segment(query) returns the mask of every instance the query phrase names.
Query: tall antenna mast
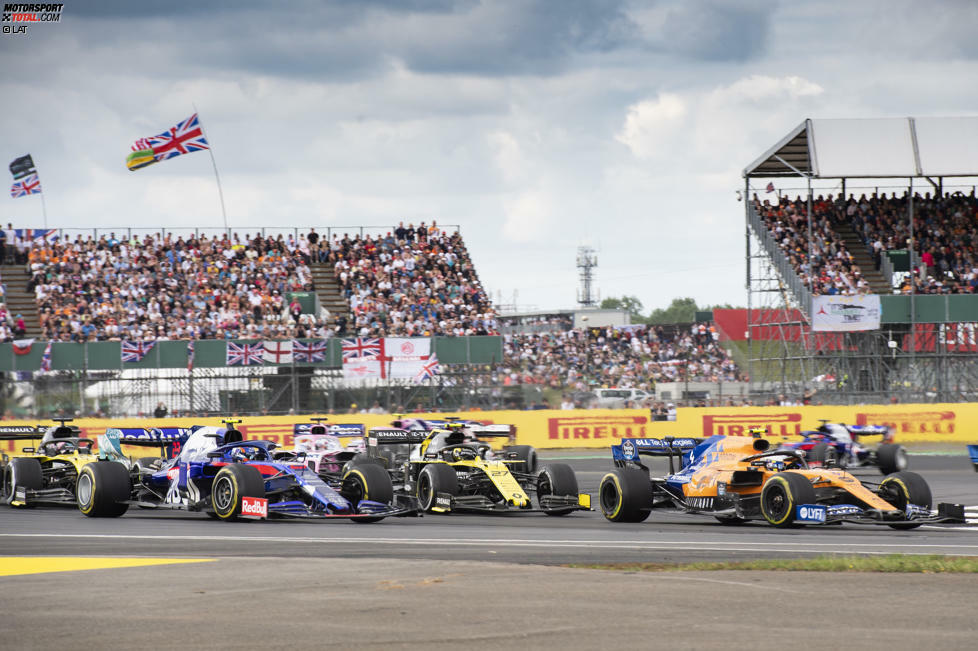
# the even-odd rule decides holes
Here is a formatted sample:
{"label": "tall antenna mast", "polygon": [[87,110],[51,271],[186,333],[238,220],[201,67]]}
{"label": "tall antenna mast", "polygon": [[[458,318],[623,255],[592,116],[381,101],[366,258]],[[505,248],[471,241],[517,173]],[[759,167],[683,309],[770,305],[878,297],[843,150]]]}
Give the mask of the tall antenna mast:
{"label": "tall antenna mast", "polygon": [[593,288],[594,276],[593,269],[598,266],[597,257],[593,248],[586,246],[582,246],[578,248],[577,259],[577,265],[581,286],[579,291],[577,301],[582,307],[596,307],[597,302]]}

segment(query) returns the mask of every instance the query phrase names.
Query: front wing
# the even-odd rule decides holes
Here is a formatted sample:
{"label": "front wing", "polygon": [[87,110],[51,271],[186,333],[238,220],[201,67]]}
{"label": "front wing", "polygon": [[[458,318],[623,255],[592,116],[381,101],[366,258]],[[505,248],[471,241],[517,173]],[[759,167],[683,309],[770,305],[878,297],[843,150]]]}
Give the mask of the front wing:
{"label": "front wing", "polygon": [[590,511],[590,494],[585,494],[560,496],[556,495],[550,495],[540,498],[540,508],[520,508],[505,504],[499,504],[482,495],[472,495],[456,496],[446,493],[438,493],[432,511],[442,513],[456,512],[463,513],[474,513],[504,515],[510,515],[532,513],[568,513],[574,511]]}

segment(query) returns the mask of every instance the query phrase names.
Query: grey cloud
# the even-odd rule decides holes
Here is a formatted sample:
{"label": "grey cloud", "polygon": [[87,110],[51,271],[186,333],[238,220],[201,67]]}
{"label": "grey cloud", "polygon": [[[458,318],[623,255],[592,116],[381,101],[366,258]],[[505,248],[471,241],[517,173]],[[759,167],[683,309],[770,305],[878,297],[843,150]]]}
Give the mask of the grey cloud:
{"label": "grey cloud", "polygon": [[689,0],[669,8],[660,36],[652,42],[668,52],[694,59],[712,61],[744,61],[756,58],[765,53],[771,34],[771,18],[776,8],[772,2],[762,2],[754,0],[731,2],[715,0]]}

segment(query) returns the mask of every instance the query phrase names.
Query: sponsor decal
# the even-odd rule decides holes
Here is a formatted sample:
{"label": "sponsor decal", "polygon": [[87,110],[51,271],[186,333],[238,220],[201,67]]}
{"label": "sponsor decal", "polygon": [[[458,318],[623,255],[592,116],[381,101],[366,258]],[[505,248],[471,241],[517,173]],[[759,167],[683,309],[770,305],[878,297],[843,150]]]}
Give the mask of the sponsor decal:
{"label": "sponsor decal", "polygon": [[267,518],[268,512],[268,501],[266,498],[246,497],[242,497],[241,515],[245,517]]}
{"label": "sponsor decal", "polygon": [[955,430],[955,411],[918,411],[901,413],[885,412],[858,412],[856,416],[857,425],[866,425],[870,424],[888,426],[893,433],[912,434],[953,434]]}
{"label": "sponsor decal", "polygon": [[908,519],[913,519],[921,517],[926,517],[930,515],[929,509],[921,507],[908,503],[905,508],[905,512]]}
{"label": "sponsor decal", "polygon": [[19,502],[26,503],[26,488],[19,486],[15,489],[14,501]]}
{"label": "sponsor decal", "polygon": [[604,439],[614,439],[644,437],[646,433],[647,418],[643,416],[589,416],[587,417],[561,417],[548,419],[548,436],[549,440]]}
{"label": "sponsor decal", "polygon": [[860,515],[864,511],[860,507],[853,505],[836,505],[836,506],[827,506],[827,514],[835,516],[839,516]]}
{"label": "sponsor decal", "polygon": [[630,440],[624,440],[621,446],[622,453],[625,458],[632,459],[637,458],[636,449],[634,443]]}
{"label": "sponsor decal", "polygon": [[771,414],[759,413],[740,413],[703,415],[702,420],[702,430],[704,438],[715,435],[740,436],[747,436],[749,428],[758,427],[766,427],[769,436],[781,436],[800,435],[802,414],[798,412],[788,412]]}
{"label": "sponsor decal", "polygon": [[435,502],[435,506],[446,508],[451,508],[451,498],[443,496],[437,496]]}
{"label": "sponsor decal", "polygon": [[801,522],[818,523],[822,523],[826,522],[827,514],[827,507],[820,505],[800,505],[796,507],[796,521]]}

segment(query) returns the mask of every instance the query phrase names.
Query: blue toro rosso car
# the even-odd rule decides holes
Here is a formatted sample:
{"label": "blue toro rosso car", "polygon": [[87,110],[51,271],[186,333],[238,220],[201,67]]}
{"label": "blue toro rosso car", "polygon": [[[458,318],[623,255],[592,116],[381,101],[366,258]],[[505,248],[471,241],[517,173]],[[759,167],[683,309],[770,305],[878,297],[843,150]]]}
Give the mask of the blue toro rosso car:
{"label": "blue toro rosso car", "polygon": [[212,518],[228,521],[240,518],[266,518],[277,517],[323,519],[343,518],[359,522],[376,522],[386,517],[418,514],[417,502],[408,497],[395,496],[389,475],[377,465],[352,464],[340,475],[326,480],[310,469],[302,453],[283,453],[274,442],[244,440],[232,421],[225,421],[227,427],[196,427],[186,430],[175,458],[145,457],[130,462],[122,453],[118,443],[164,446],[175,442],[148,430],[144,437],[125,436],[125,431],[109,429],[99,440],[99,461],[89,464],[79,473],[76,490],[77,506],[82,513],[91,517],[119,517],[132,505],[150,509],[175,509],[206,512]]}
{"label": "blue toro rosso car", "polygon": [[[814,466],[837,466],[843,468],[876,467],[885,475],[906,470],[909,466],[907,453],[904,447],[893,442],[893,435],[889,427],[878,425],[847,425],[822,420],[817,430],[803,431],[801,441],[782,444],[782,449],[803,451],[808,464]],[[864,444],[866,437],[881,437],[881,442],[874,447]]]}

